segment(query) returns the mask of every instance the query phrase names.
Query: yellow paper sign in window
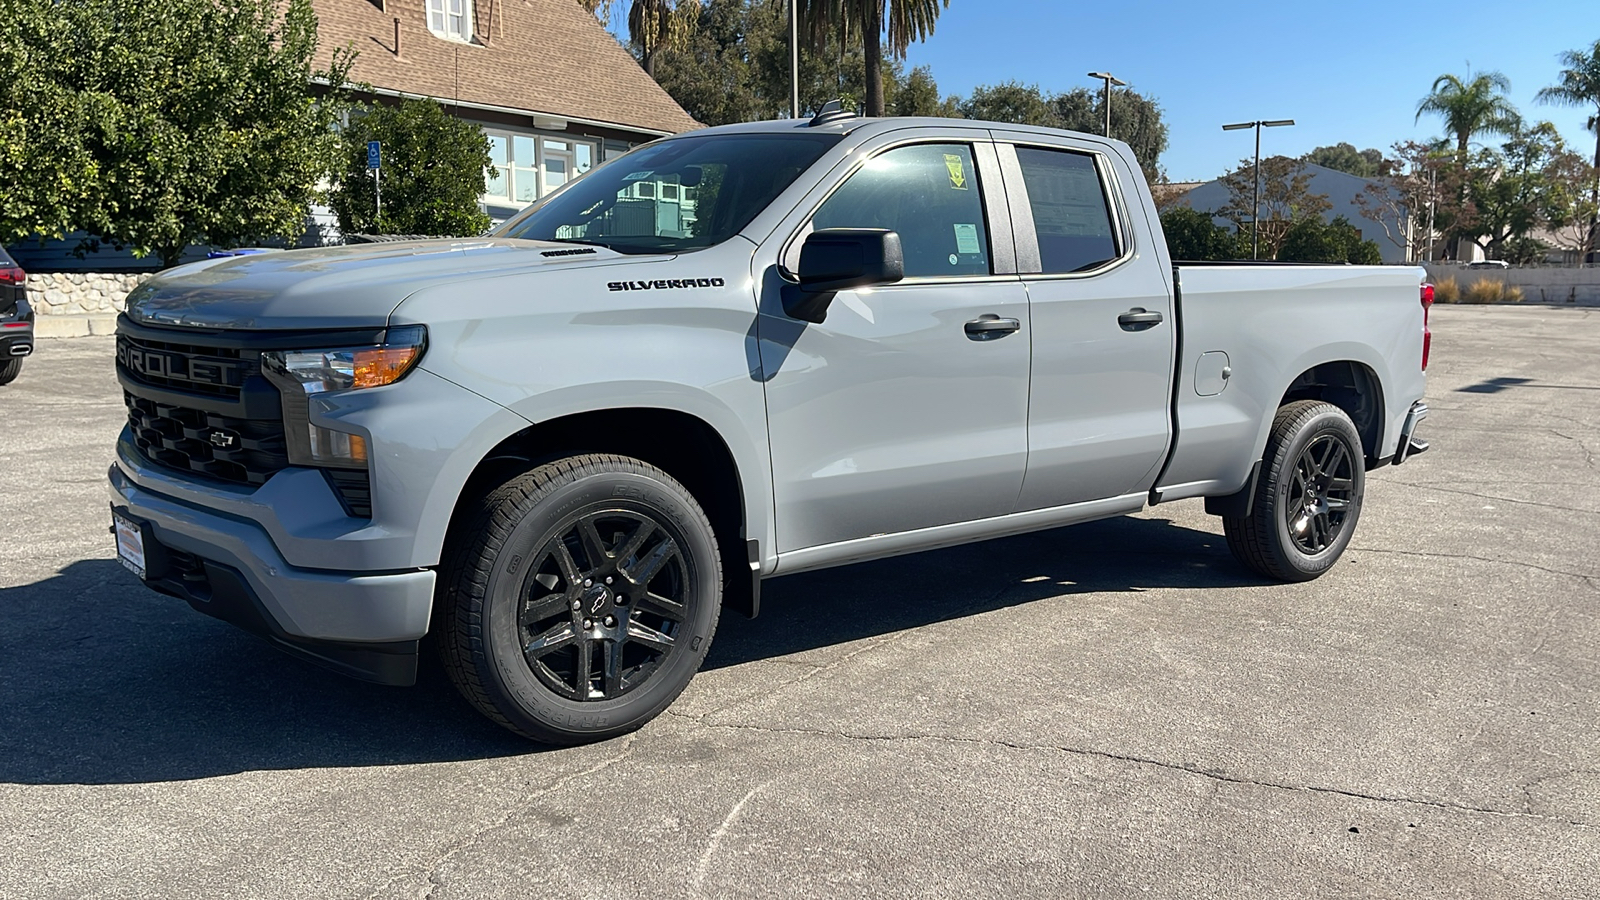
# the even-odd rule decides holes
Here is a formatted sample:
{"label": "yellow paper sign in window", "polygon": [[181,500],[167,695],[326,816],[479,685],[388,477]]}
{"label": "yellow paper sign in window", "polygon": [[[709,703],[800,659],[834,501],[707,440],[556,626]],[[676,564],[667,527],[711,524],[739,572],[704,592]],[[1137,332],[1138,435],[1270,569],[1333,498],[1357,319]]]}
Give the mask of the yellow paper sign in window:
{"label": "yellow paper sign in window", "polygon": [[955,154],[943,154],[949,172],[950,180],[953,189],[962,190],[967,190],[967,179],[964,168],[964,161],[962,156]]}

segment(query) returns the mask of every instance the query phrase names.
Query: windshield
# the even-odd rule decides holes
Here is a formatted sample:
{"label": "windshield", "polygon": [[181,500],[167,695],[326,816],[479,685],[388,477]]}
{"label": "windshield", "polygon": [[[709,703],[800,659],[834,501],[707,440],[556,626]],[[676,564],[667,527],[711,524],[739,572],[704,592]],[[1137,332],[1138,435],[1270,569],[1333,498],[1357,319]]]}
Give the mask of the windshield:
{"label": "windshield", "polygon": [[841,137],[827,134],[758,133],[712,135],[665,140],[644,146],[594,170],[539,205],[500,227],[496,237],[561,241],[600,245],[620,252],[640,254],[697,250],[719,244],[742,229]]}

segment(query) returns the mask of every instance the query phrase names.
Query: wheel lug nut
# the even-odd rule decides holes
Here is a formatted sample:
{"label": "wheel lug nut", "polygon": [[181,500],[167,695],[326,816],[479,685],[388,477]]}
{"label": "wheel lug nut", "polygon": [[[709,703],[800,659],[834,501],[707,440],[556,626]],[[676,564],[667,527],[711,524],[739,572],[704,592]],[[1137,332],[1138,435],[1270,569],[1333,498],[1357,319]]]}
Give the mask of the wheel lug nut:
{"label": "wheel lug nut", "polygon": [[583,583],[585,587],[591,587],[593,583],[592,579],[589,578],[585,578]]}
{"label": "wheel lug nut", "polygon": [[613,578],[608,576],[605,580],[605,584],[609,585],[613,583]]}
{"label": "wheel lug nut", "polygon": [[574,600],[571,605],[572,610],[579,610],[581,607],[581,601]]}
{"label": "wheel lug nut", "polygon": [[617,624],[617,620],[613,616],[609,616],[605,619],[605,623],[607,627],[613,627]]}
{"label": "wheel lug nut", "polygon": [[584,619],[583,623],[583,627],[586,629],[592,628],[593,624],[592,620],[588,619]]}

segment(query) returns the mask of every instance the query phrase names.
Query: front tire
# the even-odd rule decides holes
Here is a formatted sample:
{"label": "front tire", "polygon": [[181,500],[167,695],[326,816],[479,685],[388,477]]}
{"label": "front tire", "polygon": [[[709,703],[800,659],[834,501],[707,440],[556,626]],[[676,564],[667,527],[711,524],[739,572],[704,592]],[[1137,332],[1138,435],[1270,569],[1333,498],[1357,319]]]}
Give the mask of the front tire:
{"label": "front tire", "polygon": [[447,672],[462,694],[490,719],[525,737],[550,744],[576,744],[606,739],[635,730],[665,710],[689,683],[708,651],[719,613],[723,580],[714,530],[694,497],[667,473],[638,460],[613,455],[587,455],[558,460],[511,479],[484,499],[476,515],[451,536],[439,589],[441,651]]}
{"label": "front tire", "polygon": [[1248,515],[1222,519],[1229,548],[1238,560],[1261,575],[1289,582],[1310,581],[1330,569],[1350,542],[1360,514],[1364,490],[1364,461],[1360,437],[1349,417],[1340,408],[1322,401],[1298,401],[1283,405],[1276,414],[1262,462],[1262,470]]}

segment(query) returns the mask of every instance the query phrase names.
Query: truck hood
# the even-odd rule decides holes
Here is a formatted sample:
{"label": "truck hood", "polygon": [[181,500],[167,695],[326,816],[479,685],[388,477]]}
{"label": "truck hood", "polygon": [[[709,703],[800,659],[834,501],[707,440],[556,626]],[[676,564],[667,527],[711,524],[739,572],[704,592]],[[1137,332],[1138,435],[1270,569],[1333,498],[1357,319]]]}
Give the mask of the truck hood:
{"label": "truck hood", "polygon": [[284,330],[381,327],[404,298],[419,289],[438,284],[550,267],[572,268],[661,259],[666,257],[625,256],[607,248],[554,242],[486,238],[482,239],[391,242],[265,253],[209,260],[171,269],[145,282],[128,296],[127,315],[140,324],[211,329]]}

